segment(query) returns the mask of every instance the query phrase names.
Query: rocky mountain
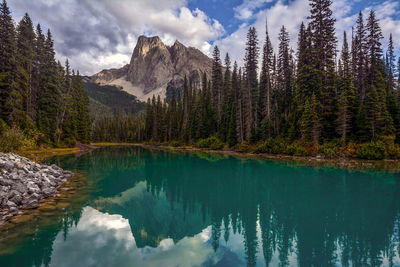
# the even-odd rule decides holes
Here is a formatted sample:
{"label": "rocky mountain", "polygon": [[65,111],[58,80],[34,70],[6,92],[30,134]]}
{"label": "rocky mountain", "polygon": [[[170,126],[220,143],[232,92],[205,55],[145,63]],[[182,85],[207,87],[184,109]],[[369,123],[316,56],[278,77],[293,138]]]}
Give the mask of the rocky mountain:
{"label": "rocky mountain", "polygon": [[90,77],[92,82],[102,85],[114,85],[135,96],[140,100],[145,101],[154,94],[159,95],[164,98],[166,94],[166,89],[168,85],[181,83],[178,81],[183,81],[185,75],[193,81],[197,86],[201,86],[201,81],[202,73],[205,72],[210,78],[212,66],[212,60],[196,48],[191,47],[187,47],[177,41],[171,46],[165,45],[158,36],[150,37],[140,36],[133,52],[130,63],[119,69],[114,69],[104,70]]}

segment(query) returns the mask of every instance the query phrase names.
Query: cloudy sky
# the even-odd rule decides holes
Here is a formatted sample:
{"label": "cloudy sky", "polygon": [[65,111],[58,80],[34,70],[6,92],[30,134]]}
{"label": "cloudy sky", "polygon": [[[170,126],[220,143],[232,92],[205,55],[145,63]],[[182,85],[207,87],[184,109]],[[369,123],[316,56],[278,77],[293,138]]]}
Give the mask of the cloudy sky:
{"label": "cloudy sky", "polygon": [[[301,22],[306,21],[309,13],[308,0],[161,0],[8,0],[14,19],[18,22],[25,12],[29,13],[34,22],[52,30],[58,59],[63,62],[68,58],[74,68],[89,76],[105,68],[120,67],[128,63],[137,39],[140,35],[158,35],[165,43],[170,45],[177,39],[186,45],[195,47],[210,55],[213,45],[217,44],[223,54],[229,52],[232,58],[242,63],[246,33],[249,26],[255,26],[258,32],[259,38],[263,42],[265,35],[265,21],[267,20],[273,46],[277,47],[277,38],[280,27],[284,24],[290,33],[292,47],[296,47],[298,29]],[[358,11],[367,12],[372,9],[377,12],[386,41],[390,33],[392,33],[398,55],[400,48],[400,0],[333,0],[333,9],[339,43],[344,30],[350,31],[356,20]]]}

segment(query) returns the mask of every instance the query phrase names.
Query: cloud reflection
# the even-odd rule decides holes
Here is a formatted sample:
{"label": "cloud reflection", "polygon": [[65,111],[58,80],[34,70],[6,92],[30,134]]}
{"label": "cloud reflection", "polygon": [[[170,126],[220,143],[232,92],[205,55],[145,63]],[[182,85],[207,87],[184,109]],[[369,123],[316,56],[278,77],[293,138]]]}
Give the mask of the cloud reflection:
{"label": "cloud reflection", "polygon": [[214,262],[218,261],[219,254],[215,254],[209,243],[212,228],[208,227],[198,234],[192,237],[186,237],[175,244],[171,238],[164,239],[160,242],[158,247],[154,248],[150,247],[138,248],[130,228],[129,221],[120,215],[111,215],[107,213],[102,213],[91,207],[85,207],[82,212],[82,216],[78,224],[70,229],[66,240],[65,241],[61,232],[57,236],[53,246],[53,252],[50,266],[162,266],[200,266],[207,262]]}

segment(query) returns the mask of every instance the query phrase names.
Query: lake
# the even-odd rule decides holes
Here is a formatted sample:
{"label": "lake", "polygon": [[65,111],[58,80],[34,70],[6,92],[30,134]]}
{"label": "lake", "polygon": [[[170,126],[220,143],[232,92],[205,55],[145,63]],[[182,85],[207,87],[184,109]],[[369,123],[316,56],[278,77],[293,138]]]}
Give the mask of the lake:
{"label": "lake", "polygon": [[48,164],[52,163],[81,174],[77,188],[71,188],[70,196],[62,201],[39,211],[11,227],[0,231],[0,266],[179,266],[399,266],[400,174],[367,170],[359,171],[328,167],[313,167],[298,163],[242,158],[217,154],[181,152],[154,150],[137,147],[111,147],[101,149],[79,156],[71,155],[54,157],[47,160]]}

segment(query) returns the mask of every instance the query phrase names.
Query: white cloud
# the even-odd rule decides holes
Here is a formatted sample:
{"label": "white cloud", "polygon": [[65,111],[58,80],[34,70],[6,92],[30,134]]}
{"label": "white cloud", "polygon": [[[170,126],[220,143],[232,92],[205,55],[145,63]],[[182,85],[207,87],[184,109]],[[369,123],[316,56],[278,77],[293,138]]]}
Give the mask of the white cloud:
{"label": "white cloud", "polygon": [[[238,60],[239,66],[243,65],[243,59],[245,50],[246,36],[249,27],[254,26],[257,30],[260,48],[263,46],[265,38],[265,20],[268,19],[268,28],[271,41],[274,48],[274,52],[278,53],[278,36],[281,26],[284,25],[289,33],[292,48],[297,49],[298,32],[302,21],[307,23],[307,17],[310,9],[308,0],[297,0],[290,2],[279,0],[272,6],[267,9],[258,11],[256,14],[246,15],[246,7],[250,10],[255,10],[248,7],[251,1],[245,0],[243,4],[235,9],[237,17],[246,21],[247,18],[254,18],[254,23],[244,23],[234,32],[228,36],[215,42],[220,48],[222,54],[229,52],[232,60]],[[389,0],[380,4],[376,4],[368,7],[363,10],[364,18],[367,18],[369,10],[375,10],[381,26],[385,39],[383,42],[384,48],[386,49],[389,34],[392,33],[395,47],[400,55],[400,1]],[[355,25],[358,14],[358,11],[354,9],[352,5],[355,1],[339,0],[334,0],[332,6],[333,17],[337,19],[335,24],[336,32],[336,36],[338,40],[337,49],[340,50],[342,46],[343,36],[343,31],[347,32],[348,41],[350,42],[351,38],[351,28]],[[261,2],[265,2],[264,0],[254,1],[253,6],[259,7]],[[240,11],[244,12],[242,17]]]}
{"label": "white cloud", "polygon": [[256,9],[261,8],[264,4],[272,2],[274,0],[244,0],[242,4],[234,8],[235,13],[235,17],[242,20],[247,20],[253,17],[253,14]]}
{"label": "white cloud", "polygon": [[128,220],[117,214],[113,215],[106,213],[102,213],[90,207],[85,207],[82,212],[82,215],[77,225],[69,228],[67,239],[64,239],[63,232],[59,232],[53,244],[50,266],[139,266],[200,266],[205,262],[215,257],[212,247],[208,245],[211,235],[211,227],[208,227],[198,234],[192,237],[185,237],[176,243],[170,238],[164,238],[156,248],[150,247],[138,248],[131,230],[130,225]]}
{"label": "white cloud", "polygon": [[91,74],[105,68],[121,66],[129,62],[131,54],[137,39],[141,34],[152,35],[159,35],[162,40],[169,44],[173,43],[176,39],[180,40],[183,44],[208,50],[210,42],[222,36],[225,31],[223,26],[216,20],[211,19],[200,9],[190,10],[186,7],[186,0],[137,0],[133,1],[127,0],[119,0],[115,1],[105,0],[94,1],[88,0],[39,0],[35,1],[15,0],[10,0],[9,6],[20,15],[27,11],[35,22],[39,22],[52,30],[55,41],[55,46],[58,58],[64,61],[67,56],[74,68],[78,68],[85,74]]}
{"label": "white cloud", "polygon": [[279,0],[274,5],[267,9],[258,11],[259,12],[253,15],[255,19],[254,23],[250,24],[245,23],[240,26],[239,29],[227,37],[216,42],[222,53],[228,52],[234,60],[238,61],[239,66],[243,65],[244,52],[246,40],[246,35],[249,27],[254,26],[257,30],[260,48],[263,46],[265,38],[265,24],[268,19],[268,29],[270,38],[275,52],[277,52],[278,42],[278,34],[283,24],[289,33],[292,47],[296,47],[298,31],[300,25],[302,21],[305,21],[309,12],[308,0],[296,0],[287,5],[283,1]]}

